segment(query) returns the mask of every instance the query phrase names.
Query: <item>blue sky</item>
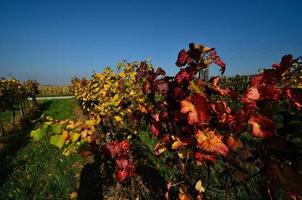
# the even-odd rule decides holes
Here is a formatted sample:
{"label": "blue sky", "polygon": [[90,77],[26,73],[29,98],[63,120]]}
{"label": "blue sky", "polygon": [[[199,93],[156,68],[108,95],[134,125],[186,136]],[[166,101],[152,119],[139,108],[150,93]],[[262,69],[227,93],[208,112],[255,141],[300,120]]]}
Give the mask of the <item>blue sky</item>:
{"label": "blue sky", "polygon": [[[302,4],[301,0],[280,1],[276,0],[268,1],[261,0],[223,1],[204,1],[200,0],[192,1],[163,0],[137,1],[78,1],[74,0],[66,1],[47,0],[35,1],[28,1],[0,0],[0,76],[7,77],[10,73],[19,79],[37,79],[40,83],[49,84],[67,84],[72,76],[84,76],[89,77],[93,71],[102,71],[104,66],[115,66],[117,62],[126,59],[130,61],[147,59],[151,57],[154,65],[162,67],[171,75],[176,73],[179,69],[174,65],[179,50],[187,47],[189,42],[201,43],[216,48],[220,56],[227,64],[226,75],[245,74],[256,73],[260,67],[269,66],[274,62],[278,62],[282,55],[290,53],[296,56],[302,55],[302,17],[301,13]],[[218,74],[218,67],[212,65],[211,74]]]}

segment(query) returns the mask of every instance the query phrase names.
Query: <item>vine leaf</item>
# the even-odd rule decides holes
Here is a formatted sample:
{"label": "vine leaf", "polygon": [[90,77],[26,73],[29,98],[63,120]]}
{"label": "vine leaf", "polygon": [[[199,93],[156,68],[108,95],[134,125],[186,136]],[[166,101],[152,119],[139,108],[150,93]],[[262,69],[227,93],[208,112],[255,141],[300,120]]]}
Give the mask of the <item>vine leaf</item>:
{"label": "vine leaf", "polygon": [[62,131],[61,126],[56,124],[51,124],[53,125],[50,125],[51,130],[54,134],[58,134],[62,133]]}
{"label": "vine leaf", "polygon": [[252,115],[248,122],[252,127],[252,135],[256,137],[267,138],[271,136],[275,133],[276,129],[275,125],[274,124],[271,120],[266,117],[257,114],[253,114],[255,115]]}
{"label": "vine leaf", "polygon": [[187,119],[189,124],[191,125],[194,124],[198,124],[203,123],[209,120],[209,114],[207,100],[204,96],[195,94],[193,96],[186,100],[184,100],[180,102],[181,106],[180,112],[185,114],[188,113]]}
{"label": "vine leaf", "polygon": [[200,193],[205,192],[205,189],[202,184],[201,180],[200,180],[198,181],[197,181],[195,185],[195,189]]}
{"label": "vine leaf", "polygon": [[62,148],[64,144],[65,140],[64,142],[64,136],[62,135],[54,135],[50,137],[50,143],[60,148]]}
{"label": "vine leaf", "polygon": [[223,136],[216,134],[216,132],[212,130],[206,130],[202,131],[198,130],[195,136],[199,146],[204,150],[205,150],[212,153],[217,153],[226,156],[227,152],[228,154],[228,149],[227,147],[222,141]]}
{"label": "vine leaf", "polygon": [[39,129],[41,128],[34,130],[31,131],[30,136],[36,141],[38,141],[42,139],[42,138],[45,134],[45,133],[44,129]]}

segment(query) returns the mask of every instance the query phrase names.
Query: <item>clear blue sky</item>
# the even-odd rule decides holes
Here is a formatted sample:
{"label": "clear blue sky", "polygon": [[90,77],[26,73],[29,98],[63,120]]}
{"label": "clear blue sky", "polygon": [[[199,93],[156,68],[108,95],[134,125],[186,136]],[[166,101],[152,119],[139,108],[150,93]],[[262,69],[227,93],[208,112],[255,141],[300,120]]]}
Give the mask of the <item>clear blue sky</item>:
{"label": "clear blue sky", "polygon": [[[285,0],[281,1],[276,0],[266,1],[262,0],[222,1],[205,1],[199,0],[193,1],[161,0],[145,1],[141,0],[135,1],[90,1],[60,1],[52,0],[28,1],[0,0],[0,76],[8,76],[11,72],[17,79],[35,79],[44,84],[56,84],[69,83],[71,76],[90,76],[93,71],[102,71],[104,66],[115,66],[117,62],[126,59],[130,61],[141,60],[151,57],[154,65],[163,67],[170,74],[175,74],[178,69],[174,64],[179,50],[187,47],[189,42],[202,43],[217,49],[219,54],[227,65],[226,75],[255,73],[261,66],[269,66],[273,62],[278,62],[280,57],[285,54],[290,53],[296,56],[302,55],[302,1]],[[211,75],[218,74],[218,68],[212,66]]]}

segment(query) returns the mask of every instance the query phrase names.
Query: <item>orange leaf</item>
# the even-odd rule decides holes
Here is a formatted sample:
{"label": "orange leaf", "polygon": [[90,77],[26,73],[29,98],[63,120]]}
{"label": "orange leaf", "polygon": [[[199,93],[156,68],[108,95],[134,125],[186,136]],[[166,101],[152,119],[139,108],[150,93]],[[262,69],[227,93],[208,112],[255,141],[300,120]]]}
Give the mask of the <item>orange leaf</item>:
{"label": "orange leaf", "polygon": [[247,91],[244,96],[243,96],[241,100],[243,103],[247,103],[251,101],[256,101],[260,99],[260,94],[257,88],[252,86],[250,87],[249,87]]}
{"label": "orange leaf", "polygon": [[209,152],[221,154],[225,156],[228,152],[228,148],[227,147],[222,141],[223,136],[216,134],[214,130],[211,130],[207,129],[203,131],[198,130],[195,136],[196,136],[197,141],[199,146],[203,149]]}
{"label": "orange leaf", "polygon": [[198,124],[203,123],[209,120],[209,114],[207,100],[203,95],[199,94],[194,94],[194,95],[186,100],[181,101],[180,103],[181,105],[180,112],[185,114],[187,113],[188,114],[187,119],[189,124]]}
{"label": "orange leaf", "polygon": [[241,147],[242,144],[241,143],[239,139],[235,140],[233,136],[229,136],[226,141],[227,144],[230,149],[234,150],[240,147]]}
{"label": "orange leaf", "polygon": [[272,121],[266,117],[256,114],[255,114],[251,116],[248,122],[252,127],[252,132],[253,136],[257,137],[266,138],[271,136],[275,133],[276,129],[276,128]]}
{"label": "orange leaf", "polygon": [[179,193],[179,200],[192,200],[193,199],[191,195],[189,194],[183,193]]}
{"label": "orange leaf", "polygon": [[211,107],[216,114],[221,114],[225,113],[230,114],[231,112],[231,108],[226,105],[228,104],[224,101],[219,101],[215,102],[215,103],[211,105]]}

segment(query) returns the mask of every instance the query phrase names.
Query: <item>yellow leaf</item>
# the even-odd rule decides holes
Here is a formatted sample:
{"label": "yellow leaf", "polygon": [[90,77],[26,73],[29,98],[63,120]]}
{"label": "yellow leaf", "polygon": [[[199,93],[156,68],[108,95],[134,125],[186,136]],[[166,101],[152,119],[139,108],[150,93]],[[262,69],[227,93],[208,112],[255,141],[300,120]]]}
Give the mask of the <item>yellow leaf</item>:
{"label": "yellow leaf", "polygon": [[94,124],[92,120],[86,120],[85,124],[90,127],[94,126]]}
{"label": "yellow leaf", "polygon": [[131,96],[135,95],[135,93],[132,89],[129,94]]}
{"label": "yellow leaf", "polygon": [[126,77],[126,76],[125,72],[122,72],[118,75],[123,79],[127,78]]}
{"label": "yellow leaf", "polygon": [[114,118],[117,122],[121,122],[122,120],[123,119],[119,116],[117,114]]}
{"label": "yellow leaf", "polygon": [[205,191],[205,189],[202,184],[201,180],[197,181],[195,185],[195,189],[200,193],[206,192]]}
{"label": "yellow leaf", "polygon": [[88,131],[87,130],[83,130],[81,133],[82,138],[83,137],[86,137],[88,133]]}
{"label": "yellow leaf", "polygon": [[63,133],[63,137],[65,141],[69,139],[69,135],[68,131],[64,130]]}
{"label": "yellow leaf", "polygon": [[165,143],[161,142],[159,142],[155,145],[154,150],[155,155],[159,155],[163,153],[167,150]]}
{"label": "yellow leaf", "polygon": [[46,121],[48,122],[45,122],[45,124],[50,125],[54,123],[50,121]]}
{"label": "yellow leaf", "polygon": [[72,134],[71,138],[72,142],[74,142],[78,140],[80,136],[80,134],[79,133],[75,133],[73,134]]}
{"label": "yellow leaf", "polygon": [[96,87],[94,90],[95,94],[96,93],[101,89],[98,87]]}
{"label": "yellow leaf", "polygon": [[184,194],[188,192],[188,191],[187,187],[183,184],[181,185],[179,190],[181,194]]}
{"label": "yellow leaf", "polygon": [[188,149],[182,149],[177,152],[177,153],[179,157],[179,158],[184,159],[188,157],[192,154],[192,153],[193,152]]}
{"label": "yellow leaf", "polygon": [[69,156],[71,153],[68,149],[64,149],[63,152],[64,157],[65,156]]}
{"label": "yellow leaf", "polygon": [[115,94],[113,98],[112,97],[112,101],[119,101],[120,99],[120,98],[119,94]]}
{"label": "yellow leaf", "polygon": [[177,149],[183,146],[187,145],[187,143],[182,142],[179,138],[175,138],[176,140],[172,145],[172,149]]}
{"label": "yellow leaf", "polygon": [[77,192],[74,192],[70,193],[70,199],[76,199],[78,195]]}

